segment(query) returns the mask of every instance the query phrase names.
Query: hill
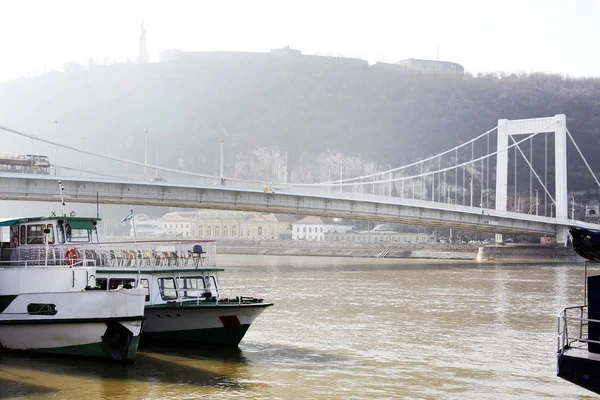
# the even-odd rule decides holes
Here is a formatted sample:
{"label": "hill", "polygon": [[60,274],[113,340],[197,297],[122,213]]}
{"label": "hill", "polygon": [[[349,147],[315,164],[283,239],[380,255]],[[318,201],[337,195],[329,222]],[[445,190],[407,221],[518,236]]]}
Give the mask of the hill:
{"label": "hill", "polygon": [[[594,157],[600,149],[600,78],[577,79],[548,74],[493,74],[482,76],[431,75],[374,66],[355,60],[309,57],[255,57],[248,53],[208,53],[203,56],[150,64],[113,64],[86,69],[73,67],[67,72],[53,72],[39,77],[16,80],[0,84],[0,124],[35,133],[54,139],[54,120],[58,121],[59,137],[78,148],[84,135],[84,148],[144,161],[144,130],[149,132],[149,162],[154,164],[156,145],[160,146],[159,165],[217,175],[219,170],[219,140],[225,140],[225,176],[281,180],[283,149],[288,148],[291,180],[326,180],[329,170],[336,172],[337,159],[343,157],[358,173],[400,165],[441,151],[463,142],[495,126],[500,118],[515,119],[566,114],[568,127],[583,148],[594,169],[600,172],[600,158]],[[569,171],[570,189],[592,188],[594,183],[578,161]],[[10,151],[30,152],[29,143],[16,141],[5,142],[0,135],[0,145]],[[77,169],[80,156],[61,151],[60,155]],[[111,171],[118,169],[101,161],[93,161],[93,168]],[[541,162],[543,141],[536,141],[534,161]],[[39,146],[34,152],[52,154],[52,146]],[[577,161],[576,153],[569,151],[570,160]],[[484,151],[480,144],[476,152]]]}

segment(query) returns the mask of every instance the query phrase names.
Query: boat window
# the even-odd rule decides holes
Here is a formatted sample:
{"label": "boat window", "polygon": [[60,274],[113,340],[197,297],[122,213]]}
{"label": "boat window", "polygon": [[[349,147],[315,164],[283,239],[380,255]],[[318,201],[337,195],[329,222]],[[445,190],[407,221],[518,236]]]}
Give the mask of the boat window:
{"label": "boat window", "polygon": [[27,228],[27,244],[44,244],[44,235],[43,230],[45,229],[45,225],[41,224],[42,225],[28,225]]}
{"label": "boat window", "polygon": [[54,244],[54,234],[53,225],[51,224],[47,224],[47,229],[51,230],[50,231],[50,233],[48,235],[48,243],[53,244]]}
{"label": "boat window", "polygon": [[70,242],[90,242],[90,231],[87,229],[71,229],[70,225],[67,224],[67,241]]}
{"label": "boat window", "polygon": [[177,285],[183,298],[194,298],[201,297],[204,291],[205,286],[204,283],[204,279],[201,277],[185,277],[183,278],[177,278]]}
{"label": "boat window", "polygon": [[65,237],[64,226],[61,224],[60,223],[57,227],[58,232],[57,237],[58,235],[58,242],[60,243],[64,243],[65,241]]}
{"label": "boat window", "polygon": [[102,290],[106,290],[107,288],[107,279],[105,278],[96,278],[96,288],[98,288]]}
{"label": "boat window", "polygon": [[20,229],[19,236],[20,234],[19,244],[22,245],[26,244],[26,227],[22,225],[18,228]]}
{"label": "boat window", "polygon": [[177,293],[175,289],[175,282],[173,278],[161,278],[157,279],[162,300],[172,300],[177,298]]}
{"label": "boat window", "polygon": [[147,279],[142,279],[140,280],[142,287],[146,289],[146,291],[145,302],[150,301],[150,293],[149,280]]}
{"label": "boat window", "polygon": [[135,279],[133,278],[111,278],[109,281],[109,290],[117,289],[119,285],[123,285],[121,286],[126,289],[130,289],[134,287]]}
{"label": "boat window", "polygon": [[29,305],[28,303],[27,310],[28,314],[33,315],[56,315],[57,312],[56,305],[54,304],[34,303],[30,303]]}

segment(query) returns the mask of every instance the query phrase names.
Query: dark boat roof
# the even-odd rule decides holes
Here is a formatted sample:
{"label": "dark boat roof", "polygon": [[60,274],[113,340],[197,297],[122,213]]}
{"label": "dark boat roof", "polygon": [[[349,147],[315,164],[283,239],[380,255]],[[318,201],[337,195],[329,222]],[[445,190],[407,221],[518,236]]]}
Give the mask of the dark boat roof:
{"label": "dark boat roof", "polygon": [[572,240],[574,250],[582,257],[593,262],[600,262],[600,231],[595,231],[583,228],[579,228],[571,227],[569,230]]}

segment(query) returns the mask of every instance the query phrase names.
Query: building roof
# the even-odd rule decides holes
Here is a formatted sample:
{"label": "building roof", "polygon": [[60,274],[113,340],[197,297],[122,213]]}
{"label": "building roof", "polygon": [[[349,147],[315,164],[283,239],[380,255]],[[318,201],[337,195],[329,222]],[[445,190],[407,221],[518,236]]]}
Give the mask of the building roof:
{"label": "building roof", "polygon": [[324,224],[323,220],[320,217],[308,216],[306,217],[305,217],[296,222],[296,224]]}
{"label": "building roof", "polygon": [[340,218],[321,217],[307,216],[294,223],[297,224],[306,224],[329,225],[340,225],[349,226],[353,224]]}
{"label": "building roof", "polygon": [[395,232],[396,230],[389,224],[379,224],[372,229],[373,232]]}
{"label": "building roof", "polygon": [[188,211],[186,212],[173,212],[165,214],[161,219],[161,220],[166,221],[189,221],[194,219],[196,215],[196,211],[192,212]]}

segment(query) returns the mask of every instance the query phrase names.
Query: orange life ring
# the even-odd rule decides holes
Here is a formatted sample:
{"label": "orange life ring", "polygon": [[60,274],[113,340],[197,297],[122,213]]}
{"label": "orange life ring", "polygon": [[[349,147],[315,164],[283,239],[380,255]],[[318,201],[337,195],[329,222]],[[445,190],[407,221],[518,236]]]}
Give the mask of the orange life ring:
{"label": "orange life ring", "polygon": [[77,259],[77,254],[75,250],[76,249],[71,248],[65,251],[65,263],[68,265],[72,265]]}

